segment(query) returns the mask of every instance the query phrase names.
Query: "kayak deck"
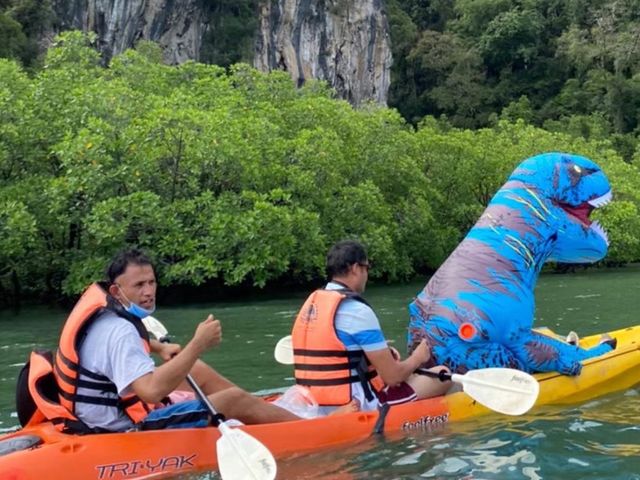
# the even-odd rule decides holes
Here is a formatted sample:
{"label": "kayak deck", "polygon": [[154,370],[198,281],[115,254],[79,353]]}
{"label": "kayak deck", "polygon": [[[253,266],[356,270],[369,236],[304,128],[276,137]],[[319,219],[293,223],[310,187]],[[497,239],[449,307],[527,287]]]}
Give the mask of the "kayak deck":
{"label": "kayak deck", "polygon": [[[11,480],[40,480],[44,478],[119,480],[134,478],[157,478],[182,472],[216,469],[217,465],[215,444],[220,435],[216,428],[184,429],[102,434],[80,436],[59,433],[50,423],[31,427],[0,437],[0,445],[28,435],[35,435],[43,439],[39,446],[0,456],[0,478]],[[536,405],[577,403],[629,388],[640,383],[640,325],[610,332],[618,341],[617,348],[608,354],[585,361],[581,375],[570,377],[551,372],[535,375],[540,384],[540,393]],[[303,453],[359,441],[372,435],[380,416],[378,412],[362,412],[291,422],[241,427],[261,442],[277,457]],[[460,390],[443,396],[391,407],[382,426],[387,431],[428,430],[432,427],[491,413],[489,409],[477,403]],[[595,345],[601,336],[595,335],[581,339],[580,346],[587,347]],[[543,333],[554,335],[551,331],[542,329]]]}

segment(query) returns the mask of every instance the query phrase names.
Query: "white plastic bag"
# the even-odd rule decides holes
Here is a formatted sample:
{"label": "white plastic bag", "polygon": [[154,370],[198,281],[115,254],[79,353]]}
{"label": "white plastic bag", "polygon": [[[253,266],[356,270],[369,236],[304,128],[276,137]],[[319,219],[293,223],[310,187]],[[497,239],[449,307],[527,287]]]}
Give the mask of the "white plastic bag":
{"label": "white plastic bag", "polygon": [[317,403],[307,388],[300,385],[294,385],[288,389],[276,400],[273,403],[287,410],[300,417],[308,419],[319,416]]}

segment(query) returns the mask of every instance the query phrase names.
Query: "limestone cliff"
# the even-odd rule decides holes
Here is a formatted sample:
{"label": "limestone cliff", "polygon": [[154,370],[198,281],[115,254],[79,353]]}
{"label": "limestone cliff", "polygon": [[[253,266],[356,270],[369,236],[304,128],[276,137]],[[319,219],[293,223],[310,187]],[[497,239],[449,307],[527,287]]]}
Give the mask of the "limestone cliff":
{"label": "limestone cliff", "polygon": [[140,39],[152,40],[160,44],[163,49],[165,61],[171,64],[178,64],[190,59],[197,60],[206,26],[200,0],[54,0],[54,9],[63,29],[77,29],[96,32],[98,36],[98,46],[107,59],[133,46]]}
{"label": "limestone cliff", "polygon": [[[259,0],[257,4],[258,27],[255,33],[255,56],[246,60],[262,71],[281,69],[288,71],[299,86],[309,79],[323,79],[334,87],[338,95],[356,105],[369,100],[385,105],[390,81],[391,53],[388,25],[381,0]],[[97,32],[98,46],[107,59],[133,46],[140,38],[157,42],[163,47],[165,62],[172,64],[178,64],[190,59],[199,60],[203,41],[208,29],[212,28],[215,9],[202,0],[52,0],[60,29],[78,29]]]}
{"label": "limestone cliff", "polygon": [[390,81],[390,71],[392,60],[388,26],[381,0],[278,0],[265,2],[260,7],[260,26],[256,43],[255,67],[264,71],[283,69],[289,72],[298,85],[311,78],[326,80],[334,87],[338,95],[356,105],[369,99],[385,105]]}

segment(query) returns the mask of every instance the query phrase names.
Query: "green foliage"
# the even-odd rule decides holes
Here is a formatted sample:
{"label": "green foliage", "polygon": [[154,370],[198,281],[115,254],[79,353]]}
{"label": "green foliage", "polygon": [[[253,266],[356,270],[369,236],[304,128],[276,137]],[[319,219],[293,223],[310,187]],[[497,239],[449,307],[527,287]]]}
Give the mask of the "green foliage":
{"label": "green foliage", "polygon": [[47,54],[45,60],[45,69],[62,69],[65,67],[71,67],[76,72],[81,72],[92,67],[98,66],[100,61],[100,54],[92,47],[98,36],[94,33],[84,34],[78,31],[66,31],[57,36]]}
{"label": "green foliage", "polygon": [[22,29],[21,24],[4,13],[0,12],[0,57],[5,58],[11,58],[18,59],[24,56],[27,45],[27,38]]}
{"label": "green foliage", "polygon": [[532,123],[534,116],[534,114],[531,103],[527,96],[522,96],[516,101],[511,102],[508,106],[503,109],[500,115],[501,119],[514,122],[522,120],[526,123]]}
{"label": "green foliage", "polygon": [[40,45],[43,36],[49,31],[56,18],[49,0],[1,0],[0,5],[0,57],[20,59],[25,66],[31,67],[37,65],[40,52]]}
{"label": "green foliage", "polygon": [[36,231],[35,218],[31,215],[26,207],[23,203],[11,200],[6,200],[0,203],[0,244],[1,264],[10,267],[18,267],[21,258],[29,253],[30,248],[34,246],[34,238]]}
{"label": "green foliage", "polygon": [[203,62],[210,63],[226,67],[239,62],[250,62],[253,49],[253,41],[258,22],[258,0],[205,0],[203,3],[207,11],[210,21],[209,26],[201,47],[200,57]]}
{"label": "green foliage", "polygon": [[543,21],[535,11],[525,11],[517,8],[496,15],[488,24],[480,37],[479,46],[480,53],[483,57],[487,66],[494,71],[498,71],[515,63],[526,65],[532,63],[538,54],[539,44],[543,31]]}
{"label": "green foliage", "polygon": [[480,128],[495,124],[496,118],[513,119],[521,118],[534,125],[553,125],[554,129],[577,121],[571,119],[593,116],[605,120],[604,128],[617,138],[613,145],[627,161],[637,145],[638,126],[640,54],[637,1],[591,0],[458,0],[454,2],[422,2],[415,0],[394,0],[388,3],[394,59],[389,103],[416,125],[426,116],[444,117],[455,127]]}
{"label": "green foliage", "polygon": [[[101,67],[90,36],[70,31],[60,36],[46,55],[46,68],[29,77],[15,61],[0,60],[0,251],[0,291],[49,296],[75,293],[102,275],[105,264],[117,249],[133,245],[142,246],[157,260],[161,283],[199,286],[213,280],[221,284],[263,286],[276,282],[303,282],[320,279],[328,245],[344,237],[365,241],[375,266],[371,276],[386,280],[402,279],[437,268],[467,232],[515,165],[527,156],[549,150],[569,151],[589,156],[602,165],[611,178],[617,201],[598,215],[612,238],[610,262],[640,260],[638,209],[640,202],[637,150],[627,141],[628,164],[613,149],[628,140],[613,135],[605,115],[577,116],[549,122],[549,131],[525,123],[534,108],[526,96],[511,104],[492,128],[473,130],[457,128],[442,118],[425,117],[416,131],[394,110],[370,104],[356,110],[344,101],[334,100],[327,84],[310,82],[298,90],[285,72],[261,73],[243,63],[228,68],[189,62],[180,66],[162,65],[157,47],[145,43],[112,59],[108,68]],[[417,52],[411,61],[428,68],[430,77],[451,79],[455,68],[447,54],[466,55],[453,36],[433,32],[421,36],[421,41],[434,46],[442,39],[442,53],[433,58]],[[426,99],[454,112],[441,91]]]}
{"label": "green foliage", "polygon": [[[637,0],[389,0],[383,3],[390,29],[393,64],[387,102],[415,127],[427,116],[439,117],[457,128],[484,128],[495,125],[497,119],[523,119],[535,126],[553,125],[554,130],[592,116],[602,117],[615,140],[612,145],[628,161],[638,142],[640,99],[640,28]],[[199,4],[207,21],[199,58],[224,70],[233,68],[239,62],[252,63],[261,2],[257,0],[205,0]],[[19,59],[30,72],[44,62],[40,45],[57,26],[51,0],[0,0],[0,57]],[[162,71],[160,47],[142,41],[135,52],[124,53],[110,65],[118,74],[138,77],[140,81],[127,87],[144,94],[155,87],[172,88],[187,75],[209,72],[220,80],[237,82],[238,87],[258,74],[239,69],[231,79],[201,65],[189,64],[179,73]],[[348,8],[350,1],[340,1],[318,3],[318,8],[326,8],[339,15]],[[93,66],[100,60],[94,51],[75,48],[73,55],[85,55],[84,65]],[[96,40],[76,35],[76,39],[62,38],[66,42],[80,42],[77,47],[88,46]],[[46,61],[48,69],[65,60],[50,52]],[[253,84],[267,88],[287,79],[271,78]],[[311,82],[313,89],[328,91],[327,85]],[[202,76],[199,85],[191,84],[194,88],[203,88],[209,83]],[[277,89],[278,94],[292,95],[291,90]],[[145,75],[148,68],[163,75]],[[155,85],[162,76],[165,85]],[[268,96],[269,91],[253,93]],[[139,67],[131,69],[131,61]]]}
{"label": "green foliage", "polygon": [[32,39],[37,39],[37,35],[44,33],[51,25],[55,17],[50,0],[22,0],[14,1],[11,9],[10,7],[11,16],[22,25],[25,33]]}

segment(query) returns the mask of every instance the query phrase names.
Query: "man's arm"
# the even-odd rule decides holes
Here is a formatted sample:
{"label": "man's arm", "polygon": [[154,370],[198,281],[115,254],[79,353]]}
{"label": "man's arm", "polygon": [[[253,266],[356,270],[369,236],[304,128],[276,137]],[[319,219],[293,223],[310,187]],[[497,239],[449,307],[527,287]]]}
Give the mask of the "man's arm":
{"label": "man's arm", "polygon": [[428,360],[430,356],[430,351],[424,339],[409,357],[403,361],[396,360],[393,356],[391,350],[388,348],[372,351],[366,351],[365,353],[369,361],[376,370],[386,385],[393,386],[405,381],[420,365]]}
{"label": "man's arm", "polygon": [[152,339],[150,341],[151,352],[158,355],[165,362],[171,359],[181,351],[181,348],[180,344],[159,342],[158,340]]}
{"label": "man's arm", "polygon": [[356,344],[364,352],[369,361],[377,371],[386,385],[396,385],[406,380],[414,370],[430,357],[430,352],[426,342],[422,342],[406,360],[402,361],[395,359],[382,331],[378,318],[370,307],[354,300],[342,302],[336,315],[336,330],[338,337],[348,348]]}
{"label": "man's arm", "polygon": [[136,395],[144,401],[150,403],[155,403],[159,402],[175,389],[186,377],[200,355],[205,351],[219,344],[221,337],[221,324],[210,315],[205,321],[199,324],[191,341],[174,357],[169,361],[156,368],[154,371],[140,377],[131,383],[130,387]]}

